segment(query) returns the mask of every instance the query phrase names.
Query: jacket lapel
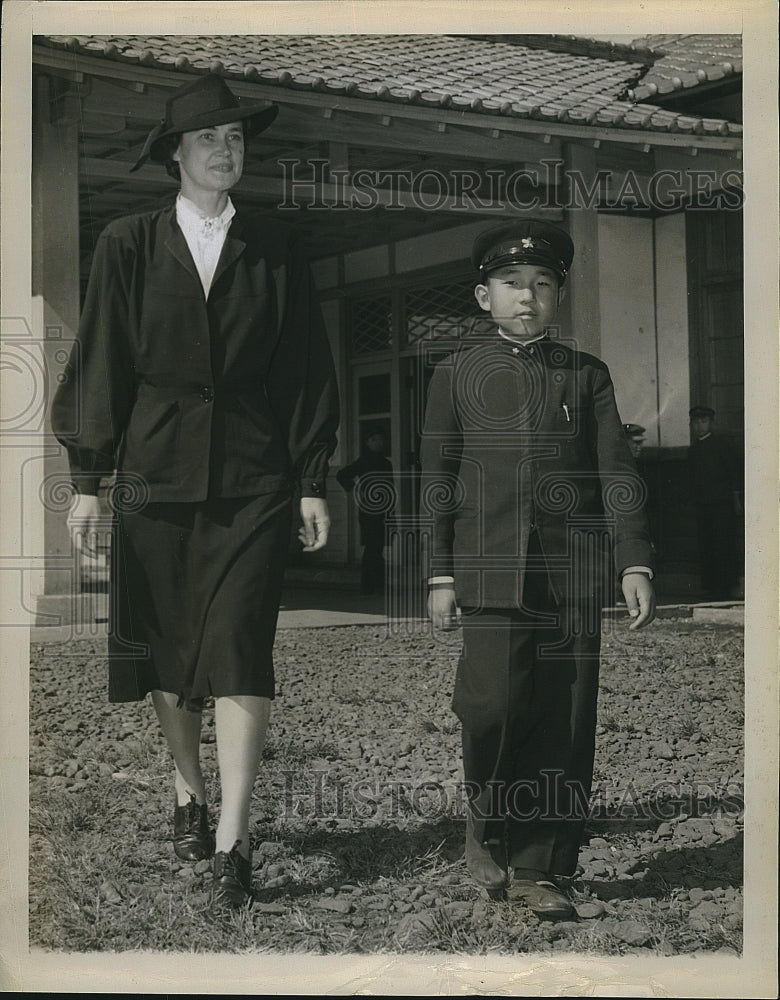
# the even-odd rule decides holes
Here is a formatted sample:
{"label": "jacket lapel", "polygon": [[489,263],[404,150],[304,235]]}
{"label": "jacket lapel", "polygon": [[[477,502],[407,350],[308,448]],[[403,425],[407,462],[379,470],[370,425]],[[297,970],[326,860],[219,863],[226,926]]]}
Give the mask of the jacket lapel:
{"label": "jacket lapel", "polygon": [[175,203],[169,210],[167,218],[167,227],[168,231],[164,241],[165,246],[177,261],[181,264],[200,286],[200,278],[194,261],[182,231],[176,221]]}
{"label": "jacket lapel", "polygon": [[[164,242],[166,247],[172,255],[200,285],[200,277],[183,233],[175,220],[175,203],[169,211],[167,219],[167,234]],[[246,243],[243,239],[243,224],[238,213],[232,219],[211,284],[212,289],[222,273],[241,256],[246,247]]]}
{"label": "jacket lapel", "polygon": [[211,287],[213,288],[222,273],[237,260],[246,248],[246,242],[242,239],[243,233],[243,225],[238,212],[234,216],[227,234],[213,278]]}

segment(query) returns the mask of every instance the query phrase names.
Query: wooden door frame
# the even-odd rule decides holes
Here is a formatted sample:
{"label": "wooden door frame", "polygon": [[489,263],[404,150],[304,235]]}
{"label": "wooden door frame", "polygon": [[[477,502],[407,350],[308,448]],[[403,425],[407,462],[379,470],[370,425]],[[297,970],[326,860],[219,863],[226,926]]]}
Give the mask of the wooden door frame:
{"label": "wooden door frame", "polygon": [[[689,338],[689,380],[691,405],[710,405],[713,381],[709,358],[709,330],[707,324],[707,291],[715,285],[739,281],[740,285],[744,286],[744,254],[741,246],[739,264],[719,271],[709,271],[706,264],[708,240],[712,237],[712,227],[707,225],[707,220],[717,216],[715,212],[687,211],[686,217],[687,266]],[[728,425],[725,415],[715,413],[720,419],[721,429],[736,441],[743,429]],[[743,383],[743,406],[744,402],[744,387]],[[744,339],[744,323],[742,333]]]}

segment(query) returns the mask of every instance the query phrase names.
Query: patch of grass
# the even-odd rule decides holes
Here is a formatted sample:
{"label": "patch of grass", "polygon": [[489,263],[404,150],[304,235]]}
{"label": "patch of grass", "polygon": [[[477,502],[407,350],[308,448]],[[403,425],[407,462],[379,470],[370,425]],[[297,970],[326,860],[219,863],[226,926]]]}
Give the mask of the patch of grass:
{"label": "patch of grass", "polygon": [[626,720],[624,715],[619,716],[612,713],[605,713],[599,720],[599,724],[608,732],[615,732],[634,733],[638,731],[634,723]]}
{"label": "patch of grass", "polygon": [[677,736],[685,739],[689,739],[697,735],[700,731],[699,723],[692,717],[682,720],[677,726],[675,731]]}
{"label": "patch of grass", "polygon": [[301,766],[316,760],[340,760],[340,749],[331,741],[323,739],[303,744],[290,738],[279,739],[269,736],[266,743],[263,754],[263,763],[265,768],[271,763],[281,770]]}
{"label": "patch of grass", "polygon": [[459,732],[461,727],[460,723],[457,719],[438,722],[431,719],[422,719],[419,723],[419,728],[425,733],[437,733],[448,736]]}
{"label": "patch of grass", "polygon": [[29,817],[29,832],[56,843],[64,841],[79,833],[92,833],[109,835],[116,824],[122,825],[125,821],[123,815],[124,807],[114,794],[115,789],[109,781],[96,779],[82,792],[75,794],[62,789],[40,796],[32,796]]}
{"label": "patch of grass", "polygon": [[397,704],[405,704],[406,698],[400,695],[384,694],[362,694],[357,692],[341,696],[340,700],[345,704],[354,705]]}

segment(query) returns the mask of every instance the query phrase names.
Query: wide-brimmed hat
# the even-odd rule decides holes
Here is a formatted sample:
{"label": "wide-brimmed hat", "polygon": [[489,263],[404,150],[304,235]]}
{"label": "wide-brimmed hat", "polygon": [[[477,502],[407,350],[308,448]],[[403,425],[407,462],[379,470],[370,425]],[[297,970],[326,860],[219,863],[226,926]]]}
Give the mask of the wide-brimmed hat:
{"label": "wide-brimmed hat", "polygon": [[139,158],[131,168],[131,172],[140,168],[147,159],[157,163],[164,162],[164,153],[160,144],[166,137],[213,126],[222,125],[237,121],[245,121],[247,134],[251,136],[260,133],[272,123],[278,114],[278,107],[270,102],[246,104],[235,97],[223,79],[217,74],[208,74],[176,90],[166,102],[165,117],[148,135]]}
{"label": "wide-brimmed hat", "polygon": [[474,241],[472,252],[472,263],[480,272],[483,277],[501,267],[514,264],[535,264],[549,267],[557,273],[562,283],[565,279],[574,257],[574,244],[566,231],[543,220],[526,219],[494,226],[480,233]]}

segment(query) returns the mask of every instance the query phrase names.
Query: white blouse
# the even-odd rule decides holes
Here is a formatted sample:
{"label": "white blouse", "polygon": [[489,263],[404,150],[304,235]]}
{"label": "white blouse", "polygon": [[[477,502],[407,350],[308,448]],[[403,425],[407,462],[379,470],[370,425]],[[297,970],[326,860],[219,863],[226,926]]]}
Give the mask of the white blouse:
{"label": "white blouse", "polygon": [[215,217],[206,216],[194,203],[179,193],[176,203],[176,217],[194,260],[206,297],[208,296],[216,268],[235,209],[229,197],[226,207],[220,215]]}

